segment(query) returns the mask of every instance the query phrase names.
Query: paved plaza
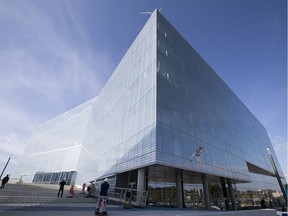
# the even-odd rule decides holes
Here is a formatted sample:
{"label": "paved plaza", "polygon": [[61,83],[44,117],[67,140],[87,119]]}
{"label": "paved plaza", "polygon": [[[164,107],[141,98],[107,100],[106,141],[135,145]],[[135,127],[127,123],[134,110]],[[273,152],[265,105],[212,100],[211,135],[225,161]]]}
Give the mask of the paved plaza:
{"label": "paved plaza", "polygon": [[[57,186],[51,186],[41,187],[33,185],[17,184],[8,184],[4,189],[0,191],[0,215],[11,216],[79,216],[93,216],[94,214],[96,203],[96,198],[84,198],[88,196],[77,191],[74,198],[70,198],[68,193],[69,189],[67,186],[65,189],[64,198],[57,198]],[[122,205],[113,205],[109,204],[107,207],[108,215],[115,216],[165,216],[192,216],[197,215],[201,216],[212,215],[232,215],[236,212],[213,211],[188,209],[167,208],[159,207],[138,208],[124,209]],[[261,216],[276,215],[276,211],[264,210],[262,211]],[[245,211],[245,216],[256,215],[256,210],[254,215],[252,211]]]}

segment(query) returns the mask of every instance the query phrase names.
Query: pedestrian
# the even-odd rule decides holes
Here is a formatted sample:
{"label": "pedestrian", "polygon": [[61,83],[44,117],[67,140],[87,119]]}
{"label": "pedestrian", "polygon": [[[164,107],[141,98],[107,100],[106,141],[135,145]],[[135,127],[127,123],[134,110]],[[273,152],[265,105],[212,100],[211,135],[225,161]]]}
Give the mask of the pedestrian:
{"label": "pedestrian", "polygon": [[91,197],[92,190],[91,187],[91,182],[89,186],[88,184],[87,191],[88,193],[87,197]]}
{"label": "pedestrian", "polygon": [[109,186],[110,186],[108,182],[108,178],[105,178],[103,183],[101,184],[100,193],[100,199],[98,199],[98,200],[95,213],[97,215],[107,215],[106,205],[108,196],[108,192]]}
{"label": "pedestrian", "polygon": [[2,180],[1,189],[4,189],[5,185],[8,183],[9,179],[9,175],[7,173],[7,177],[6,175]]}
{"label": "pedestrian", "polygon": [[84,193],[85,194],[86,183],[83,183],[81,193]]}
{"label": "pedestrian", "polygon": [[260,201],[261,207],[265,209],[266,207],[266,202],[264,198],[262,198],[261,203]]}
{"label": "pedestrian", "polygon": [[72,184],[70,188],[69,192],[72,198],[74,197],[74,184]]}
{"label": "pedestrian", "polygon": [[60,194],[62,198],[63,195],[64,189],[64,187],[66,183],[66,179],[65,178],[58,184],[60,185],[59,190],[57,196],[58,198],[59,196]]}

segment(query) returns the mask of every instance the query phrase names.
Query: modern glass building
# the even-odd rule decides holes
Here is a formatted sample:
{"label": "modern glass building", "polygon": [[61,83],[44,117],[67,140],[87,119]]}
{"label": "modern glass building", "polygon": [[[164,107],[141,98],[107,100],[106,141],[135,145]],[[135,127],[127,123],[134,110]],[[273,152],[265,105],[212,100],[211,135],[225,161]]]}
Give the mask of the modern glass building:
{"label": "modern glass building", "polygon": [[76,180],[78,167],[81,162],[80,153],[84,148],[83,141],[86,132],[86,128],[91,114],[91,110],[96,98],[91,100],[49,121],[35,129],[32,134],[30,142],[23,155],[21,161],[18,166],[18,175],[21,176],[21,180],[27,182],[48,183],[57,184],[66,177],[68,185]]}
{"label": "modern glass building", "polygon": [[280,175],[284,179],[282,171],[266,131],[263,126],[216,73],[191,46],[159,12],[155,10],[115,70],[97,98],[93,99],[37,128],[31,138],[31,144],[24,153],[23,161],[19,166],[20,174],[28,181],[42,183],[56,183],[65,176],[69,181],[80,185],[96,179],[96,183],[107,176],[114,187],[128,187],[129,183],[136,182],[135,189],[148,191],[148,202],[151,204],[184,207],[202,207],[210,208],[211,204],[222,208],[231,208],[257,206],[264,197],[270,205],[281,206],[282,194],[266,149],[270,148]]}

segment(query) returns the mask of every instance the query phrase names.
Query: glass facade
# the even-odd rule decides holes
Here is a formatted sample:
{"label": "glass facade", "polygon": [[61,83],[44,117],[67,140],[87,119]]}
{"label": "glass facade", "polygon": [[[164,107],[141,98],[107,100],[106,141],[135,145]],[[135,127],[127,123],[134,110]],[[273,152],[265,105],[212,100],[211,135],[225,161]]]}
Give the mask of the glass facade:
{"label": "glass facade", "polygon": [[[214,175],[219,175],[241,181],[251,182],[251,177],[246,163],[248,162],[256,166],[261,167],[268,171],[273,172],[266,149],[268,147],[272,149],[272,145],[264,128],[244,105],[222,80],[218,76],[213,70],[165,19],[159,14],[158,22],[157,53],[157,162],[167,165],[197,171],[208,173]],[[197,164],[196,157],[189,161],[191,155],[201,144],[203,147],[203,151],[201,155],[201,161],[200,168]]]}
{"label": "glass facade", "polygon": [[89,118],[90,118],[92,105],[95,103],[96,98],[95,98],[51,120],[35,129],[31,136],[31,140],[22,157],[22,161],[19,163],[17,173],[23,182],[32,182],[35,174],[44,173],[48,173],[71,172],[75,172],[73,179],[75,180],[77,175],[76,171],[78,166],[81,161],[79,157],[81,152],[85,150],[82,144]]}
{"label": "glass facade", "polygon": [[[266,149],[270,148],[281,176],[283,175],[265,128],[261,124],[217,74],[160,13],[155,11],[137,37],[96,99],[96,98],[66,113],[36,129],[32,137],[31,144],[25,152],[20,174],[33,177],[37,172],[37,178],[44,173],[65,172],[73,172],[76,184],[81,185],[95,179],[97,184],[106,176],[114,176],[110,178],[115,186],[127,187],[129,182],[139,182],[134,187],[148,190],[148,200],[151,205],[177,206],[182,205],[188,207],[207,207],[207,203],[217,209],[229,208],[236,203],[238,209],[258,205],[264,196],[275,206],[281,202],[280,188],[275,177]],[[139,179],[143,173],[143,184]]]}
{"label": "glass facade", "polygon": [[71,171],[69,172],[36,172],[32,181],[32,183],[43,184],[57,184],[57,185],[64,179],[66,179],[66,184],[69,185],[73,182],[75,182],[76,173],[75,171]]}
{"label": "glass facade", "polygon": [[93,174],[95,177],[117,172],[118,173],[155,163],[156,155],[156,34],[156,14],[153,14],[133,43],[100,93],[93,108],[90,121],[87,128],[87,132],[83,144],[88,151],[92,155],[93,162],[87,160],[81,169]]}

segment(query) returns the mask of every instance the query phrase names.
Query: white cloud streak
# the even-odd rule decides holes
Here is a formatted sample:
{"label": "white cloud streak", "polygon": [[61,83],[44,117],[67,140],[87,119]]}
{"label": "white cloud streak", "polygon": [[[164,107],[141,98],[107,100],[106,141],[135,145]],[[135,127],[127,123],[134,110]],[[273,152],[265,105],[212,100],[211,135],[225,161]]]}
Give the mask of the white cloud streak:
{"label": "white cloud streak", "polygon": [[42,4],[36,1],[7,1],[1,3],[0,12],[0,107],[0,146],[3,151],[0,155],[0,162],[6,161],[8,154],[21,155],[29,139],[32,129],[42,123],[96,96],[99,92],[103,85],[102,73],[112,73],[108,63],[109,59],[105,53],[91,49],[89,38],[81,22],[81,15],[76,11],[76,7],[71,7],[70,2],[47,1]]}
{"label": "white cloud streak", "polygon": [[270,138],[274,148],[276,154],[279,162],[281,165],[282,170],[287,181],[288,181],[288,173],[287,158],[288,152],[287,137],[275,136],[270,136]]}
{"label": "white cloud streak", "polygon": [[287,143],[287,138],[279,136],[275,136],[277,137],[273,137],[271,138],[274,148],[274,149],[276,152],[285,151],[287,152],[288,148]]}

